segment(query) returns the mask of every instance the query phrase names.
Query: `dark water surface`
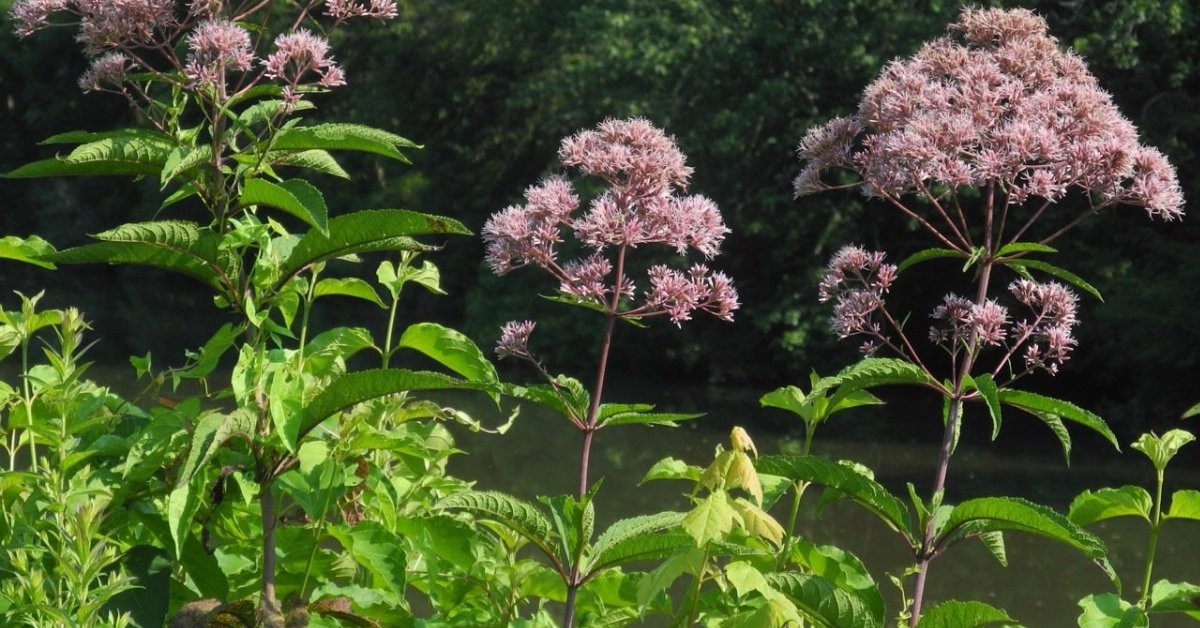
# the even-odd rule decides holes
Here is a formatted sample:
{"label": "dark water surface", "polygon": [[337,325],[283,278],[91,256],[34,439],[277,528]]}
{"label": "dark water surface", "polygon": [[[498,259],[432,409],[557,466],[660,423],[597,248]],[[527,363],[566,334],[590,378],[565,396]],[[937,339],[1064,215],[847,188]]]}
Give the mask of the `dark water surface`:
{"label": "dark water surface", "polygon": [[[799,423],[784,412],[759,407],[757,391],[655,389],[651,386],[611,399],[627,403],[656,399],[662,412],[709,411],[708,416],[673,429],[623,425],[596,433],[590,479],[605,478],[597,500],[597,530],[622,517],[688,507],[683,495],[691,488],[687,483],[659,481],[636,486],[647,470],[659,459],[671,456],[702,467],[711,462],[715,446],[726,443],[731,425],[747,428],[761,453],[798,452]],[[1065,512],[1072,498],[1082,490],[1137,483],[1153,493],[1154,470],[1143,456],[1123,445],[1124,453],[1117,453],[1103,438],[1073,426],[1074,450],[1069,468],[1053,435],[1035,419],[1009,411],[999,441],[990,443],[991,422],[969,414],[960,445],[951,462],[947,488],[950,503],[981,496],[1020,496]],[[1005,533],[1009,565],[1003,568],[978,541],[960,543],[932,564],[925,607],[947,599],[977,599],[1007,610],[1012,617],[1033,627],[1076,627],[1081,597],[1112,590],[1107,576],[1085,556],[1070,548],[1032,535]],[[451,473],[478,483],[476,488],[502,490],[523,497],[572,493],[576,489],[581,436],[567,420],[532,404],[524,404],[515,425],[506,435],[472,434],[456,428],[460,447],[469,453],[451,459]],[[875,471],[877,479],[898,495],[906,495],[905,483],[912,482],[925,497],[933,478],[941,429],[939,406],[898,400],[882,408],[867,408],[838,415],[817,434],[813,453],[864,463]],[[886,573],[898,573],[913,562],[902,541],[878,519],[849,502],[834,503],[818,516],[807,498],[798,526],[802,534],[818,544],[834,544],[856,553],[868,567],[887,598],[889,622],[899,601]],[[1125,598],[1137,600],[1142,579],[1148,527],[1143,521],[1124,518],[1088,527],[1109,546],[1110,559],[1125,585]],[[1153,579],[1200,581],[1200,524],[1186,521],[1167,525],[1159,543]],[[1168,469],[1166,495],[1177,489],[1200,487],[1195,454],[1186,449]],[[452,401],[489,425],[502,423],[501,414],[476,397]],[[1195,626],[1191,619],[1154,616],[1153,627]],[[784,521],[785,504],[773,513]]]}

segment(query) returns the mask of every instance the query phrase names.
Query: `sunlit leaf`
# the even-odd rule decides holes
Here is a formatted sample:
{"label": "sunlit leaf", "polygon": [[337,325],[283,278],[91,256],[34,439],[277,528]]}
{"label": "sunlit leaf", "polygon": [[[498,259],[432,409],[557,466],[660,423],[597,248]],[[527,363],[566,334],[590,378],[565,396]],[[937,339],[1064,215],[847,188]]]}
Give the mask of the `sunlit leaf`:
{"label": "sunlit leaf", "polygon": [[283,130],[276,135],[270,147],[272,151],[291,150],[309,150],[313,149],[358,151],[372,153],[407,163],[409,159],[398,149],[405,148],[419,148],[416,144],[396,134],[362,125],[342,123],[328,123],[311,126],[299,126]]}
{"label": "sunlit leaf", "polygon": [[495,491],[469,491],[451,495],[438,502],[436,506],[439,510],[462,510],[471,512],[476,516],[496,521],[537,546],[552,560],[559,562],[560,558],[553,548],[558,544],[550,520],[535,505],[515,497]]}
{"label": "sunlit leaf", "polygon": [[458,374],[471,381],[484,382],[498,382],[498,376],[492,364],[473,341],[460,332],[436,323],[418,323],[410,326],[405,330],[398,341],[396,346],[415,350],[429,357]]}
{"label": "sunlit leaf", "polygon": [[1193,619],[1200,620],[1200,585],[1185,582],[1173,583],[1164,579],[1153,584],[1151,588],[1148,609],[1148,613],[1161,613],[1172,612],[1185,613]]}
{"label": "sunlit leaf", "polygon": [[1095,431],[1103,436],[1119,451],[1120,447],[1115,436],[1104,420],[1096,414],[1065,401],[1025,391],[1010,389],[1005,389],[998,392],[999,398],[1002,403],[1018,408],[1035,415],[1045,414],[1055,416],[1061,419],[1079,424]]}
{"label": "sunlit leaf", "polygon": [[1008,261],[1005,265],[1019,269],[1034,269],[1063,280],[1087,292],[1103,302],[1103,298],[1098,290],[1092,285],[1076,275],[1066,270],[1043,261],[1025,258]]}
{"label": "sunlit leaf", "polygon": [[1171,498],[1170,507],[1166,515],[1167,518],[1200,520],[1200,491],[1189,489],[1174,491]]}
{"label": "sunlit leaf", "polygon": [[840,588],[833,582],[820,576],[789,571],[768,573],[765,577],[769,585],[784,594],[797,605],[800,612],[816,625],[831,628],[852,627],[859,628],[875,628],[883,625],[882,618],[875,613],[862,598],[853,592]]}
{"label": "sunlit leaf", "polygon": [[969,257],[960,251],[950,249],[938,248],[931,248],[919,251],[910,255],[899,263],[897,267],[897,272],[901,272],[917,264],[934,259],[945,258],[953,258],[966,259]]}
{"label": "sunlit leaf", "polygon": [[1084,491],[1073,500],[1069,508],[1068,518],[1076,524],[1082,526],[1115,517],[1130,516],[1139,517],[1149,522],[1154,500],[1143,487],[1128,485],[1117,488],[1103,488],[1096,491]]}
{"label": "sunlit leaf", "polygon": [[950,600],[932,607],[923,613],[918,624],[918,628],[996,628],[1014,626],[1020,626],[1006,612],[979,601],[966,601]]}
{"label": "sunlit leaf", "polygon": [[267,206],[279,209],[299,219],[305,223],[319,230],[323,234],[328,235],[328,210],[322,193],[313,185],[302,179],[292,179],[275,183],[262,179],[252,178],[246,180],[238,201],[240,206]]}
{"label": "sunlit leaf", "polygon": [[51,270],[55,269],[55,265],[44,258],[54,253],[55,249],[50,243],[38,236],[32,235],[26,238],[22,238],[15,236],[7,236],[0,239],[0,259],[7,259],[23,262]]}
{"label": "sunlit leaf", "polygon": [[1152,433],[1143,434],[1131,445],[1134,449],[1140,451],[1148,457],[1157,470],[1162,471],[1182,447],[1195,440],[1195,436],[1186,430],[1174,429],[1165,433],[1160,437]]}
{"label": "sunlit leaf", "polygon": [[699,547],[709,542],[722,538],[733,530],[734,523],[738,519],[738,515],[729,502],[728,496],[722,491],[718,490],[699,500],[684,518],[681,524],[684,531],[688,533]]}
{"label": "sunlit leaf", "polygon": [[1078,625],[1082,628],[1144,628],[1149,626],[1149,620],[1142,609],[1122,599],[1117,595],[1112,593],[1090,595],[1080,600],[1079,605],[1083,611],[1078,620]]}

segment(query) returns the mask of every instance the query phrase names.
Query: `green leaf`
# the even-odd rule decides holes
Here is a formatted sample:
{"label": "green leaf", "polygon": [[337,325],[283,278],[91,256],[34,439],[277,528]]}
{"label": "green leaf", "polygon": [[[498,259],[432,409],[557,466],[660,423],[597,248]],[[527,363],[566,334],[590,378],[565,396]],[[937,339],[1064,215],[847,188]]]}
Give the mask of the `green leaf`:
{"label": "green leaf", "polygon": [[658,461],[647,472],[639,482],[639,486],[649,481],[656,480],[685,480],[698,482],[704,469],[694,465],[690,465],[683,461],[672,457],[668,457]]}
{"label": "green leaf", "polygon": [[219,249],[221,237],[210,230],[189,222],[179,221],[156,221],[127,224],[94,236],[102,241],[64,250],[48,256],[48,261],[69,264],[101,263],[146,265],[174,271],[190,276],[204,283],[223,295],[234,294],[239,262],[236,258],[222,255]]}
{"label": "green leaf", "polygon": [[391,394],[419,390],[469,390],[492,391],[495,385],[467,382],[439,373],[398,369],[372,369],[345,374],[336,379],[308,401],[304,410],[304,418],[298,430],[300,440],[318,424],[334,414],[362,402]]}
{"label": "green leaf", "polygon": [[628,561],[646,559],[668,553],[681,546],[680,539],[688,546],[692,544],[690,538],[679,535],[666,535],[661,532],[680,526],[686,513],[668,511],[622,519],[609,526],[597,539],[582,571],[589,576],[601,570],[609,568]]}
{"label": "green leaf", "polygon": [[620,425],[637,424],[643,424],[657,426],[676,427],[679,421],[693,420],[705,416],[705,413],[655,413],[646,411],[655,407],[647,404],[603,404],[599,410],[598,421],[604,427]]}
{"label": "green leaf", "polygon": [[1182,414],[1181,419],[1186,419],[1191,418],[1195,416],[1200,415],[1200,403],[1197,403]]}
{"label": "green leaf", "polygon": [[1083,610],[1077,624],[1082,628],[1144,628],[1149,626],[1149,621],[1142,609],[1121,599],[1118,595],[1111,593],[1091,595],[1080,600],[1079,605]]}
{"label": "green leaf", "polygon": [[923,613],[918,624],[918,628],[977,628],[1009,626],[1020,625],[1003,611],[982,602],[950,600],[934,606]]}
{"label": "green leaf", "polygon": [[969,500],[955,506],[943,524],[935,542],[936,547],[943,547],[966,534],[1010,530],[1035,534],[1064,544],[1080,551],[1097,563],[1119,590],[1120,582],[1107,558],[1107,549],[1104,543],[1059,513],[1047,507],[1017,498],[988,497]]}
{"label": "green leaf", "polygon": [[313,297],[318,298],[328,296],[345,296],[369,301],[383,308],[387,307],[371,284],[359,278],[349,277],[351,278],[330,278],[322,279],[314,286]]}
{"label": "green leaf", "polygon": [[1096,491],[1084,491],[1073,500],[1069,508],[1068,517],[1074,523],[1081,526],[1116,517],[1131,516],[1139,517],[1149,522],[1153,501],[1149,493],[1143,488],[1138,486],[1127,485],[1119,488],[1103,488]]}
{"label": "green leaf", "polygon": [[189,536],[192,522],[199,507],[204,490],[198,490],[191,481],[179,484],[167,495],[167,519],[173,543],[174,556],[178,558],[182,557],[183,547],[185,542]]}
{"label": "green leaf", "polygon": [[1005,389],[998,392],[999,398],[1001,402],[1018,408],[1045,420],[1043,415],[1050,415],[1085,426],[1097,432],[1103,436],[1120,452],[1120,447],[1114,434],[1102,418],[1091,412],[1065,401],[1029,392],[1010,389]]}
{"label": "green leaf", "polygon": [[529,386],[523,386],[501,383],[502,394],[546,406],[565,416],[581,421],[586,418],[590,402],[590,396],[579,380],[563,375],[555,376],[554,386],[544,384]]}
{"label": "green leaf", "polygon": [[1010,254],[1017,253],[1033,252],[1042,253],[1057,253],[1057,249],[1041,243],[1033,242],[1013,242],[1003,246],[996,252],[995,257],[1003,257]]}
{"label": "green leaf", "polygon": [[154,132],[137,129],[123,129],[106,133],[92,134],[77,132],[57,135],[47,139],[44,143],[83,143],[66,156],[32,162],[7,173],[6,177],[13,178],[96,175],[154,175],[160,172],[174,147],[173,142],[169,137]]}
{"label": "green leaf", "polygon": [[897,272],[901,272],[915,265],[929,260],[941,258],[953,258],[966,259],[969,257],[961,252],[956,250],[941,248],[932,248],[919,251],[905,258],[897,267]]}
{"label": "green leaf", "polygon": [[429,357],[470,381],[493,383],[498,382],[498,376],[493,365],[472,340],[460,332],[436,323],[425,322],[411,325],[403,332],[396,346],[415,350]]}
{"label": "green leaf", "polygon": [[410,236],[435,234],[458,235],[471,235],[470,231],[458,221],[450,218],[397,209],[361,210],[328,220],[328,232],[311,231],[300,239],[280,267],[281,277],[277,285],[282,285],[302,269],[312,264],[334,258],[372,251],[407,250],[420,250],[431,248],[413,241]]}
{"label": "green leaf", "polygon": [[764,575],[768,584],[785,595],[797,605],[798,610],[818,626],[833,628],[851,627],[860,628],[875,628],[883,625],[882,618],[877,616],[859,596],[852,592],[838,587],[835,583],[821,576],[791,572],[776,572]]}
{"label": "green leaf", "polygon": [[328,235],[328,210],[322,194],[316,187],[302,179],[294,179],[283,181],[277,184],[262,179],[252,178],[245,181],[239,200],[239,205],[243,207],[257,205],[273,207],[281,210],[297,218],[320,231],[323,235]]}
{"label": "green leaf", "polygon": [[435,505],[438,510],[463,510],[471,512],[477,516],[496,521],[529,541],[541,549],[556,565],[560,565],[559,558],[554,550],[556,540],[551,522],[535,505],[515,497],[495,491],[468,491],[447,496]]}
{"label": "green leaf", "polygon": [[852,593],[865,604],[874,625],[883,625],[885,616],[884,600],[876,583],[861,561],[856,556],[845,550],[832,545],[820,546],[811,543],[802,537],[796,536],[790,541],[792,548],[791,558],[797,564],[805,567],[807,572],[831,581],[840,589]]}
{"label": "green leaf", "polygon": [[836,489],[878,516],[891,527],[903,534],[910,544],[915,544],[916,540],[910,528],[910,514],[905,504],[872,479],[846,466],[815,456],[794,456],[772,455],[759,458],[756,465],[759,472],[785,477],[793,481],[803,480]]}
{"label": "green leaf", "polygon": [[1001,426],[1001,406],[998,389],[991,375],[985,373],[973,378],[969,374],[965,381],[967,386],[978,391],[986,406],[993,423],[993,431],[991,437],[993,441],[998,437]]}
{"label": "green leaf", "polygon": [[979,534],[980,541],[1001,566],[1007,567],[1008,565],[1005,542],[1002,531],[990,531]]}
{"label": "green leaf", "polygon": [[822,394],[836,387],[836,391],[830,398],[830,404],[836,404],[856,391],[882,385],[905,384],[916,385],[940,390],[940,384],[914,363],[904,360],[892,358],[865,358],[844,369],[835,376],[823,378],[809,394],[810,396]]}
{"label": "green leaf", "polygon": [[336,327],[320,334],[311,340],[305,348],[302,356],[298,353],[296,358],[303,357],[303,364],[296,367],[306,372],[321,377],[344,373],[345,369],[344,362],[352,356],[374,346],[370,333],[366,329],[356,328]]}
{"label": "green leaf", "polygon": [[1173,583],[1165,579],[1157,581],[1151,588],[1147,612],[1152,613],[1179,612],[1187,614],[1194,619],[1200,619],[1200,586],[1186,582],[1180,583]]}
{"label": "green leaf", "polygon": [[398,135],[363,125],[340,123],[328,123],[311,126],[295,127],[281,131],[276,136],[270,147],[272,151],[293,150],[309,150],[313,149],[358,151],[376,154],[406,163],[411,163],[400,151],[401,148],[419,148],[419,146]]}
{"label": "green leaf", "polygon": [[302,168],[345,179],[350,179],[350,175],[345,171],[331,154],[324,150],[306,150],[297,152],[267,152],[266,161],[274,166],[292,166]]}
{"label": "green leaf", "polygon": [[403,549],[405,542],[400,537],[373,521],[367,520],[352,526],[335,525],[328,528],[330,535],[334,537],[351,558],[373,576],[372,583],[377,589],[381,586],[397,596],[403,596],[405,588],[406,557]]}
{"label": "green leaf", "polygon": [[174,374],[179,378],[202,378],[212,373],[218,365],[221,358],[234,344],[241,335],[243,329],[227,323],[219,328],[197,353],[188,355],[190,362],[189,367]]}
{"label": "green leaf", "polygon": [[227,440],[236,435],[242,435],[252,439],[257,419],[249,409],[240,408],[228,413],[211,412],[200,417],[192,434],[187,457],[177,476],[177,487],[183,487],[189,483]]}
{"label": "green leaf", "polygon": [[1103,302],[1101,294],[1095,287],[1073,273],[1044,261],[1022,258],[1023,259],[1007,261],[1005,265],[1019,269],[1035,269],[1063,280],[1087,292]]}
{"label": "green leaf", "polygon": [[1176,490],[1172,495],[1170,507],[1166,515],[1167,518],[1182,519],[1200,520],[1200,491],[1190,489]]}
{"label": "green leaf", "polygon": [[785,532],[780,524],[769,514],[753,502],[740,497],[734,500],[732,504],[741,519],[743,527],[748,534],[768,540],[777,547],[782,544]]}
{"label": "green leaf", "polygon": [[304,417],[304,400],[305,386],[303,378],[284,369],[280,369],[272,375],[268,388],[268,406],[271,420],[277,434],[280,438],[288,451],[294,454],[299,446],[301,437],[300,430]]}
{"label": "green leaf", "polygon": [[50,243],[38,236],[32,235],[27,238],[12,236],[0,238],[0,258],[20,261],[51,270],[56,268],[54,264],[43,259],[55,253],[55,249]]}
{"label": "green leaf", "polygon": [[1152,433],[1143,434],[1130,446],[1146,455],[1158,471],[1162,472],[1182,447],[1195,440],[1195,436],[1186,430],[1174,429],[1167,432],[1160,437]]}
{"label": "green leaf", "polygon": [[160,182],[164,189],[170,181],[180,174],[190,169],[211,161],[212,157],[212,146],[206,144],[198,147],[182,146],[174,148],[169,154],[160,173]]}
{"label": "green leaf", "polygon": [[698,546],[703,546],[712,541],[719,540],[733,530],[734,523],[738,519],[738,515],[729,502],[728,496],[721,490],[716,490],[698,501],[694,508],[687,513],[681,524],[682,529],[689,534]]}

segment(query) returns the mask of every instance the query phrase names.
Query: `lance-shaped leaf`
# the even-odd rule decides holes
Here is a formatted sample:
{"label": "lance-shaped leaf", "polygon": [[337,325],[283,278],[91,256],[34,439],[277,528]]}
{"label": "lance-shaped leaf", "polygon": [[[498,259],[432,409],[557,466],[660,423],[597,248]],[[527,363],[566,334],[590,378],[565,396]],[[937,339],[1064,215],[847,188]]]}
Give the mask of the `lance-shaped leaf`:
{"label": "lance-shaped leaf", "polygon": [[168,522],[174,544],[175,555],[179,557],[193,518],[199,507],[200,495],[204,493],[195,484],[194,480],[202,469],[226,441],[236,435],[252,435],[255,430],[255,415],[246,409],[239,409],[229,414],[213,413],[201,417],[193,432],[187,457],[178,474],[176,485],[167,498]]}
{"label": "lance-shaped leaf", "polygon": [[1103,419],[1095,414],[1068,402],[1061,400],[1025,391],[1005,389],[998,392],[999,398],[1002,403],[1015,407],[1040,417],[1045,414],[1085,426],[1104,436],[1119,452],[1120,448],[1116,437]]}
{"label": "lance-shaped leaf", "polygon": [[766,539],[778,547],[782,544],[785,532],[780,524],[769,514],[753,502],[740,497],[733,500],[732,505],[739,515],[746,533]]}
{"label": "lance-shaped leaf", "polygon": [[322,279],[314,286],[313,293],[314,298],[329,296],[345,296],[365,300],[375,304],[382,308],[386,307],[378,293],[372,285],[361,279],[353,277],[347,278],[328,278]]}
{"label": "lance-shaped leaf", "polygon": [[627,562],[660,558],[680,548],[693,546],[692,538],[683,532],[663,533],[681,525],[686,513],[678,512],[662,512],[623,519],[612,524],[596,540],[582,570],[585,575],[585,580],[601,571]]}
{"label": "lance-shaped leaf", "polygon": [[764,575],[768,584],[785,595],[796,604],[798,610],[816,625],[831,628],[838,628],[850,626],[865,628],[874,628],[883,625],[882,620],[857,593],[840,588],[833,582],[820,576],[793,572],[777,572]]}
{"label": "lance-shaped leaf", "polygon": [[679,421],[691,420],[702,417],[705,413],[656,413],[652,412],[655,406],[650,404],[602,404],[598,412],[598,422],[602,427],[631,424],[643,424],[657,426],[676,427]]}
{"label": "lance-shaped leaf", "polygon": [[410,236],[436,234],[470,235],[470,231],[458,221],[450,218],[397,209],[361,210],[328,220],[328,232],[311,231],[301,238],[281,266],[279,286],[309,265],[330,259],[363,252],[394,250],[424,250],[432,248],[414,241]]}
{"label": "lance-shaped leaf", "polygon": [[980,541],[1001,566],[1008,567],[1008,562],[1004,537],[1002,532],[998,531],[990,531],[979,534]]}
{"label": "lance-shaped leaf", "polygon": [[1119,590],[1120,582],[1107,557],[1107,549],[1103,542],[1053,509],[1018,498],[986,497],[966,501],[955,506],[941,526],[934,542],[936,547],[943,548],[967,534],[1009,530],[1035,534],[1067,545],[1080,551],[1097,563]]}
{"label": "lance-shaped leaf", "polygon": [[123,129],[104,133],[73,132],[56,135],[46,140],[42,144],[70,143],[79,145],[67,155],[30,163],[9,172],[4,176],[12,178],[97,175],[153,175],[160,173],[174,147],[173,140],[167,136],[151,131],[140,129]]}
{"label": "lance-shaped leaf", "polygon": [[100,242],[63,250],[48,256],[49,261],[68,264],[101,263],[146,265],[174,271],[190,276],[204,283],[223,295],[234,294],[239,261],[219,250],[220,236],[208,229],[186,221],[155,221],[127,224],[96,235]]}
{"label": "lance-shaped leaf", "polygon": [[1087,292],[1103,302],[1101,294],[1095,287],[1073,273],[1044,261],[1022,258],[1023,259],[1007,261],[1006,265],[1029,277],[1028,269],[1034,269],[1063,280]]}
{"label": "lance-shaped leaf", "polygon": [[212,145],[205,144],[200,146],[180,146],[173,149],[169,154],[160,173],[160,182],[164,189],[170,181],[179,175],[189,170],[209,163],[212,158]]}
{"label": "lance-shaped leaf", "polygon": [[411,325],[402,333],[397,346],[418,351],[438,362],[458,374],[472,381],[483,382],[498,382],[498,377],[495,368],[473,341],[460,332],[436,323],[425,322]]}
{"label": "lance-shaped leaf", "polygon": [[55,265],[45,259],[56,251],[49,242],[38,236],[32,235],[26,238],[11,236],[0,238],[0,258],[20,261],[51,270],[55,269]]}
{"label": "lance-shaped leaf", "polygon": [[978,601],[968,601],[950,600],[934,606],[923,613],[918,624],[918,628],[997,628],[1020,625],[1004,611]]}
{"label": "lance-shaped leaf", "polygon": [[397,597],[403,596],[405,587],[406,559],[403,549],[405,543],[398,535],[373,521],[364,521],[352,527],[343,525],[335,525],[328,528],[330,535],[337,539],[344,552],[372,576],[372,582],[376,588],[384,588]]}
{"label": "lance-shaped leaf", "polygon": [[1084,491],[1073,500],[1068,511],[1068,518],[1074,523],[1081,526],[1116,517],[1129,516],[1139,517],[1149,522],[1153,501],[1149,493],[1142,487],[1129,485],[1118,488],[1103,488],[1096,491]]}
{"label": "lance-shaped leaf", "polygon": [[756,465],[759,472],[785,477],[793,481],[801,480],[833,488],[878,516],[893,529],[899,531],[911,545],[917,542],[910,528],[910,513],[904,503],[885,489],[881,484],[847,466],[816,456],[795,456],[773,455],[759,458]]}
{"label": "lance-shaped leaf", "polygon": [[580,421],[586,419],[590,401],[590,396],[582,383],[575,379],[564,375],[555,377],[553,386],[546,384],[523,386],[508,384],[501,384],[502,394],[542,405],[552,409],[565,416]]}
{"label": "lance-shaped leaf", "polygon": [[1189,489],[1177,490],[1172,494],[1170,507],[1166,515],[1167,518],[1200,520],[1200,491]]}
{"label": "lance-shaped leaf", "polygon": [[1001,406],[998,389],[991,375],[986,373],[973,377],[967,375],[965,383],[969,388],[978,391],[987,408],[993,424],[992,441],[998,437],[1001,427]]}
{"label": "lance-shaped leaf", "polygon": [[819,396],[836,387],[836,391],[830,398],[830,404],[835,405],[856,391],[882,385],[908,384],[941,390],[941,385],[918,366],[908,361],[894,358],[865,358],[844,369],[836,375],[821,379],[809,394]]}
{"label": "lance-shaped leaf", "polygon": [[262,179],[252,178],[246,180],[241,194],[238,200],[240,206],[267,206],[279,209],[299,219],[328,236],[328,210],[322,194],[316,187],[302,179],[294,179],[273,183]]}
{"label": "lance-shaped leaf", "polygon": [[1002,246],[994,256],[998,258],[1018,253],[1027,253],[1031,252],[1042,253],[1056,253],[1057,249],[1042,243],[1032,242],[1014,242]]}
{"label": "lance-shaped leaf", "polygon": [[794,562],[805,567],[807,572],[824,578],[832,582],[840,589],[853,593],[865,603],[875,623],[882,625],[884,621],[885,611],[884,601],[876,583],[860,560],[849,552],[835,546],[818,546],[801,537],[794,537],[789,543],[792,549],[791,557]]}
{"label": "lance-shaped leaf", "polygon": [[331,154],[324,150],[317,150],[313,149],[296,152],[286,151],[276,151],[268,152],[265,161],[274,166],[291,166],[308,169],[344,179],[350,179],[349,175]]}
{"label": "lance-shaped leaf", "polygon": [[469,491],[451,495],[437,503],[436,508],[443,510],[464,510],[483,518],[495,521],[534,544],[553,562],[559,571],[563,572],[561,559],[554,550],[557,542],[551,521],[535,505],[510,495],[493,491]]}
{"label": "lance-shaped leaf", "polygon": [[917,264],[934,259],[945,258],[952,258],[967,259],[968,255],[960,251],[942,248],[931,248],[919,251],[908,256],[897,266],[897,272],[901,272]]}
{"label": "lance-shaped leaf", "polygon": [[344,374],[337,378],[308,401],[303,412],[303,418],[298,427],[298,442],[322,421],[336,413],[349,408],[359,403],[387,395],[418,390],[473,390],[491,392],[496,388],[494,384],[463,381],[441,373],[400,369],[371,369]]}
{"label": "lance-shaped leaf", "polygon": [[420,147],[404,137],[382,130],[362,125],[343,123],[328,123],[311,126],[299,126],[284,130],[278,133],[270,145],[272,151],[294,150],[298,151],[315,149],[356,151],[376,154],[406,163],[411,163],[399,149],[404,148],[418,148]]}

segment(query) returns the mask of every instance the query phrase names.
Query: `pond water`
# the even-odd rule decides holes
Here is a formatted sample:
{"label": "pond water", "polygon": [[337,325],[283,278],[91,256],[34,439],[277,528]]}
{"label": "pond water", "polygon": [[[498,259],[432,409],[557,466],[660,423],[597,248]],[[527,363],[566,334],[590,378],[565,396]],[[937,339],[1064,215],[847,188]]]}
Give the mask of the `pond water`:
{"label": "pond water", "polygon": [[[647,470],[662,457],[672,456],[702,467],[711,462],[715,446],[726,443],[730,426],[746,427],[762,454],[796,450],[799,424],[782,411],[760,408],[753,391],[648,389],[611,396],[624,402],[658,399],[660,411],[709,411],[708,416],[673,429],[626,426],[600,431],[595,438],[591,479],[605,478],[597,500],[597,530],[621,517],[687,507],[685,483],[660,481],[636,486]],[[1082,429],[1071,429],[1076,445],[1068,468],[1053,435],[1034,419],[1010,412],[998,441],[990,443],[990,422],[969,415],[963,438],[952,460],[948,482],[948,500],[953,502],[981,496],[1019,496],[1065,511],[1074,495],[1083,490],[1134,483],[1152,489],[1153,469],[1139,452],[1116,453],[1103,439]],[[1073,549],[1030,535],[1006,533],[1008,567],[1000,566],[979,542],[960,543],[932,564],[925,607],[946,599],[978,599],[1003,609],[1030,627],[1077,626],[1078,600],[1088,594],[1107,592],[1112,588],[1106,576],[1086,557]],[[502,436],[456,430],[460,447],[470,453],[452,458],[451,473],[477,482],[477,488],[501,490],[527,498],[575,491],[581,435],[563,418],[533,404],[524,404],[514,427]],[[899,399],[882,408],[868,408],[838,415],[817,434],[813,453],[864,463],[875,471],[877,479],[898,495],[906,495],[905,482],[913,482],[924,496],[932,479],[941,429],[939,408]],[[818,516],[807,497],[798,526],[802,534],[818,544],[834,544],[853,552],[865,562],[888,599],[889,620],[899,601],[886,573],[898,573],[913,562],[902,541],[878,519],[850,502],[834,503]],[[1137,599],[1147,542],[1147,525],[1139,520],[1119,518],[1088,527],[1109,545],[1112,561],[1126,588],[1125,598]],[[1200,523],[1177,522],[1167,526],[1160,540],[1153,579],[1200,581]],[[1174,489],[1200,487],[1193,451],[1169,467],[1166,496]],[[504,414],[477,398],[454,399],[452,403],[491,425],[502,423]],[[1154,628],[1196,625],[1190,619],[1155,616]],[[783,505],[773,514],[785,520]]]}

